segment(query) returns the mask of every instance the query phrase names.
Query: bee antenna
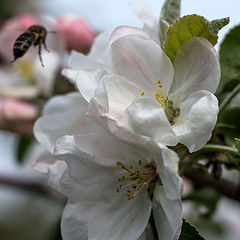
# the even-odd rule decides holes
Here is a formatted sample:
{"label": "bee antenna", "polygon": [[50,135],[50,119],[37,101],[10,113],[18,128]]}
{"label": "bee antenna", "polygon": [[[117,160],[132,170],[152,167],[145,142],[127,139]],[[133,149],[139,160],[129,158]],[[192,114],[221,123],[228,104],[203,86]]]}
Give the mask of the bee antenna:
{"label": "bee antenna", "polygon": [[54,33],[55,34],[59,32],[55,31],[46,31],[49,33]]}

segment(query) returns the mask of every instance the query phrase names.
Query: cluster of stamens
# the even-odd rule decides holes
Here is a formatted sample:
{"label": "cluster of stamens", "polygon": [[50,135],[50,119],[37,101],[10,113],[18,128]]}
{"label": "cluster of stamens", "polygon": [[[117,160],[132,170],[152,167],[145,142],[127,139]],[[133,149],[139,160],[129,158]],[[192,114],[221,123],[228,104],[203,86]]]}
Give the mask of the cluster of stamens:
{"label": "cluster of stamens", "polygon": [[[172,126],[174,124],[174,120],[180,115],[180,108],[174,108],[173,106],[173,102],[168,99],[168,96],[165,96],[162,92],[162,85],[160,80],[158,80],[157,82],[158,84],[158,88],[161,89],[157,92],[154,92],[154,96],[156,101],[160,104],[165,111],[166,115],[168,119]],[[141,92],[141,96],[144,96],[144,92]]]}
{"label": "cluster of stamens", "polygon": [[141,161],[138,162],[138,166],[134,168],[133,164],[128,167],[125,165],[120,161],[119,160],[116,164],[127,172],[127,175],[125,176],[120,177],[118,180],[120,183],[117,189],[117,192],[120,192],[121,189],[126,188],[126,193],[125,197],[128,201],[129,200],[133,199],[138,192],[142,189],[144,189],[148,191],[148,192],[152,192],[152,191],[154,187],[154,183],[158,180],[159,180],[159,176],[156,171],[155,163],[153,162],[143,166]]}

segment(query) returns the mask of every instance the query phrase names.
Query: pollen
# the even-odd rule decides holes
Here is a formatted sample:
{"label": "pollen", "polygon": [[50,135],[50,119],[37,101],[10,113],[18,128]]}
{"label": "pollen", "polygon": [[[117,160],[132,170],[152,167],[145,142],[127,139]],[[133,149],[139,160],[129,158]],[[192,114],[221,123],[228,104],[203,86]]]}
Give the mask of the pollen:
{"label": "pollen", "polygon": [[139,160],[138,163],[139,164],[127,166],[120,161],[116,162],[116,165],[126,171],[126,175],[121,176],[118,180],[120,183],[116,190],[119,192],[124,189],[126,193],[125,197],[128,201],[129,200],[133,199],[140,190],[145,189],[148,193],[152,193],[153,191],[154,186],[155,182],[159,182],[159,176],[156,170],[155,162],[153,161],[150,163],[146,163],[143,167],[142,165],[142,161]]}
{"label": "pollen", "polygon": [[141,96],[144,96],[145,95],[144,90],[142,93],[141,91]]}

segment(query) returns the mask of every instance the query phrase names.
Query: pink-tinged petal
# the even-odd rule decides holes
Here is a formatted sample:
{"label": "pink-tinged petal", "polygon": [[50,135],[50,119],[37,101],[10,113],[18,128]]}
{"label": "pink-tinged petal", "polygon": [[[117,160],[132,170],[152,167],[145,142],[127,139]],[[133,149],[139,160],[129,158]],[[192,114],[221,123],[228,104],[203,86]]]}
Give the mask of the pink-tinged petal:
{"label": "pink-tinged petal", "polygon": [[43,116],[39,118],[35,124],[34,129],[34,134],[37,139],[46,150],[52,152],[55,144],[56,140],[60,137],[67,134],[77,134],[91,132],[84,116],[88,106],[87,102],[83,99],[79,93],[67,94],[69,95],[58,96],[51,99],[45,106],[43,112]]}
{"label": "pink-tinged petal", "polygon": [[141,87],[144,91],[146,95],[151,95],[159,89],[158,84],[158,80],[160,80],[162,85],[163,94],[167,95],[173,79],[173,67],[169,58],[165,54],[162,50],[159,45],[152,40],[148,40],[142,37],[134,35],[130,35],[121,38],[116,41],[112,44],[112,54],[113,62],[115,73],[124,76],[128,78],[128,80],[136,84]]}
{"label": "pink-tinged petal", "polygon": [[179,199],[175,200],[171,200],[166,197],[163,186],[156,185],[154,193],[153,202],[153,214],[158,234],[158,238],[162,240],[174,240],[178,239],[179,236],[181,231],[182,219],[182,207],[181,200]]}
{"label": "pink-tinged petal", "polygon": [[41,154],[35,162],[33,163],[32,168],[44,174],[47,174],[48,172],[48,167],[55,163],[55,159],[53,158],[51,154],[45,151],[41,153]]}
{"label": "pink-tinged petal", "polygon": [[196,91],[201,90],[206,90],[214,93],[218,86],[221,72],[218,57],[214,48],[206,39],[201,38],[197,37],[193,37],[182,46],[178,52],[174,62],[174,78],[173,83],[170,90],[170,95],[174,96],[173,100],[177,102],[185,100],[189,95]]}
{"label": "pink-tinged petal", "polygon": [[76,75],[75,81],[79,91],[86,101],[89,102],[92,97],[93,97],[97,86],[104,74],[104,71],[99,69],[94,70],[90,71],[79,70]]}
{"label": "pink-tinged petal", "polygon": [[133,35],[137,35],[143,37],[147,39],[151,39],[151,38],[148,33],[140,29],[135,27],[121,26],[119,27],[117,27],[112,33],[110,37],[109,44],[111,44],[117,40],[123,37],[131,34]]}
{"label": "pink-tinged petal", "polygon": [[217,119],[218,109],[218,101],[216,97],[211,93],[207,91],[201,90],[203,91],[197,91],[190,95],[188,99],[181,103],[180,108],[180,115],[173,126],[173,130],[179,138],[179,142],[187,146],[190,152],[194,152],[201,149],[207,142],[211,138],[212,132],[216,123]]}
{"label": "pink-tinged petal", "polygon": [[133,132],[139,135],[147,136],[148,137],[159,143],[171,146],[178,144],[177,138],[165,114],[164,110],[154,99],[146,97],[141,97],[132,103],[128,108],[125,113],[124,117],[124,121]]}
{"label": "pink-tinged petal", "polygon": [[151,210],[151,201],[148,196],[146,191],[141,190],[134,199],[128,200],[124,198],[123,194],[119,193],[115,198],[111,198],[111,201],[106,201],[97,205],[90,216],[88,226],[88,230],[89,240],[102,239],[109,239],[113,240],[126,239],[138,239],[144,231],[147,225],[150,216]]}

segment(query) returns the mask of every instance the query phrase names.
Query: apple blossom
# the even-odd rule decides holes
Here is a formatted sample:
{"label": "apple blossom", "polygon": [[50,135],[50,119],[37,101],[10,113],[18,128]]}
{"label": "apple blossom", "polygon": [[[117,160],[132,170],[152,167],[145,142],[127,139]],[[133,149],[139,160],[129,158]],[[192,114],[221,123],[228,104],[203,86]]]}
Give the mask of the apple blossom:
{"label": "apple blossom", "polygon": [[90,240],[95,239],[138,239],[143,233],[147,225],[152,209],[158,233],[159,239],[166,240],[176,239],[179,235],[179,230],[182,223],[180,195],[182,191],[182,183],[177,174],[178,164],[178,158],[176,153],[163,146],[161,148],[153,143],[148,142],[146,145],[130,145],[106,135],[92,134],[85,135],[65,136],[58,140],[55,149],[55,157],[58,161],[55,165],[50,167],[50,185],[68,197],[68,202],[64,210],[61,224],[62,234],[64,239],[86,239]]}
{"label": "apple blossom", "polygon": [[156,22],[150,12],[145,10],[138,4],[133,6],[137,13],[148,27],[146,32],[136,28],[126,27],[119,27],[112,33],[108,46],[104,40],[106,63],[101,52],[102,48],[98,48],[97,43],[93,44],[93,48],[97,54],[91,58],[91,52],[87,58],[73,52],[69,69],[64,69],[63,74],[75,82],[82,96],[90,103],[88,113],[93,118],[121,139],[134,142],[152,139],[160,143],[172,146],[179,142],[185,144],[191,152],[196,151],[203,147],[210,138],[217,119],[218,107],[217,99],[213,94],[218,86],[220,77],[220,69],[217,55],[213,47],[206,39],[194,37],[181,46],[173,63],[169,59],[162,50],[158,41],[152,39],[155,26]]}
{"label": "apple blossom", "polygon": [[64,40],[66,49],[78,51],[83,53],[87,53],[93,41],[96,34],[96,30],[85,20],[82,18],[76,18],[70,15],[66,15],[61,17],[60,17],[57,24],[58,26],[59,32]]}

